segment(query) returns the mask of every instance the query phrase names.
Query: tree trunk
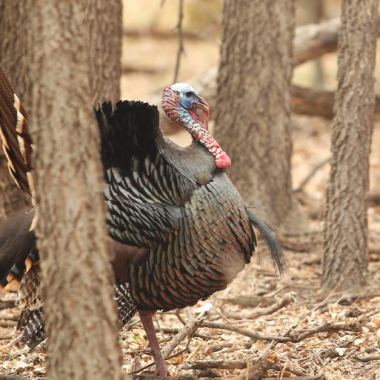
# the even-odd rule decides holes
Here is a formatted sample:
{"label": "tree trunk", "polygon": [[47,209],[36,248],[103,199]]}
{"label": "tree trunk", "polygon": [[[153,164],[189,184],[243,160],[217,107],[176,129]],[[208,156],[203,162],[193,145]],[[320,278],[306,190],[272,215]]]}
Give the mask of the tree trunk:
{"label": "tree trunk", "polygon": [[92,68],[92,80],[93,102],[95,104],[110,100],[114,103],[120,100],[121,57],[122,39],[123,28],[122,21],[122,0],[92,0],[87,4],[86,14],[90,30],[90,64]]}
{"label": "tree trunk", "polygon": [[218,78],[217,108],[215,134],[217,140],[232,159],[232,166],[229,175],[248,205],[261,204],[269,211],[277,223],[283,224],[292,207],[291,168],[290,162],[292,150],[291,135],[291,98],[290,89],[293,63],[292,46],[294,31],[294,0],[273,1],[269,0],[246,0],[230,1],[226,0],[224,4],[223,27],[223,41],[221,51],[221,60]]}
{"label": "tree trunk", "polygon": [[[97,16],[98,9],[95,0],[26,0],[31,7],[27,17],[28,42],[27,61],[35,82],[32,100],[33,113],[29,123],[33,138],[38,145],[34,160],[39,221],[37,227],[43,280],[44,310],[48,337],[47,354],[47,369],[50,379],[121,379],[121,354],[117,338],[117,324],[112,286],[112,272],[109,262],[105,225],[105,210],[102,192],[102,171],[99,156],[99,137],[92,105],[92,89],[89,53],[89,30],[101,30],[96,24],[100,20]],[[116,15],[108,13],[109,19]]]}
{"label": "tree trunk", "polygon": [[335,104],[336,115],[332,133],[331,149],[332,153],[330,176],[326,196],[323,275],[322,284],[324,290],[329,291],[335,288],[357,290],[365,284],[368,262],[367,231],[367,206],[369,183],[369,158],[374,116],[374,72],[376,48],[378,0],[344,0],[342,4],[342,23],[339,42],[338,73],[338,89]]}
{"label": "tree trunk", "polygon": [[[5,0],[0,0],[0,61],[7,73],[15,90],[20,96],[24,96],[27,86],[28,78],[25,74],[23,56],[25,39],[23,38],[25,31],[22,17],[25,12],[25,5],[22,0],[15,0],[11,1]],[[25,195],[16,185],[9,173],[6,159],[2,149],[0,147],[0,222],[13,212],[31,204]]]}

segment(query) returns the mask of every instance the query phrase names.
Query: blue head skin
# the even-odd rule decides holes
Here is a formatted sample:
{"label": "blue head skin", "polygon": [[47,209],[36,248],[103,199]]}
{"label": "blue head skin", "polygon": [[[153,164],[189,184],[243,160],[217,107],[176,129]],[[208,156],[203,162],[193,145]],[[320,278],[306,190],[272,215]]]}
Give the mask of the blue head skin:
{"label": "blue head skin", "polygon": [[172,90],[177,92],[179,96],[180,105],[179,110],[182,118],[187,119],[189,115],[197,122],[199,122],[199,116],[196,111],[196,109],[203,109],[205,122],[203,127],[208,128],[208,116],[209,108],[207,102],[203,98],[199,96],[195,89],[187,83],[177,83],[171,86]]}

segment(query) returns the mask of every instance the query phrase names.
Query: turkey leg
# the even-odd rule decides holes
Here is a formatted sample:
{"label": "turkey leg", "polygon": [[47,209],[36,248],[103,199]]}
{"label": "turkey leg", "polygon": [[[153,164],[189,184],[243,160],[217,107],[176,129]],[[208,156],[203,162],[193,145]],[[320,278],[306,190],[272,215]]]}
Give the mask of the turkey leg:
{"label": "turkey leg", "polygon": [[167,369],[161,351],[158,340],[156,335],[152,317],[156,313],[152,311],[139,311],[139,315],[147,335],[150,347],[152,351],[156,367],[155,375],[165,377],[167,374]]}

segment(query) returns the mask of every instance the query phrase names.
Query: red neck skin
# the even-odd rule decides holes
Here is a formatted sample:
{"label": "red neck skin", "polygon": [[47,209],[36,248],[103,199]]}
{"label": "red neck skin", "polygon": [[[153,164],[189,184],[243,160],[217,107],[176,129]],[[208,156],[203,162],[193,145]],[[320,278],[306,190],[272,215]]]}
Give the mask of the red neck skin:
{"label": "red neck skin", "polygon": [[181,106],[178,93],[172,90],[170,86],[165,88],[163,95],[162,104],[164,110],[166,114],[170,119],[186,128],[191,135],[193,139],[205,147],[215,159],[216,167],[219,169],[228,169],[231,165],[231,160],[227,154],[222,149],[212,136],[208,130],[208,114],[205,114],[204,119],[204,127],[200,122],[198,114],[193,110],[188,110]]}

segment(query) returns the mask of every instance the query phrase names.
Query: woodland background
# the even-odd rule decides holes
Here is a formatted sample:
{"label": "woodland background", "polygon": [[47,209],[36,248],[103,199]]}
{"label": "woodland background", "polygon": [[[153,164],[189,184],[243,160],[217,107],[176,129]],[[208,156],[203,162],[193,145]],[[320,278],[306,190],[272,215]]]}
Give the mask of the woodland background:
{"label": "woodland background", "polygon": [[[185,323],[189,338],[176,346],[175,357],[167,361],[171,376],[267,379],[294,377],[301,379],[380,379],[380,271],[380,124],[376,113],[370,161],[370,189],[368,213],[369,228],[368,233],[369,264],[365,287],[356,288],[354,292],[336,287],[326,293],[321,291],[323,247],[323,221],[325,210],[326,187],[329,177],[330,142],[333,120],[331,92],[337,90],[337,48],[331,47],[320,58],[295,66],[291,84],[319,91],[309,94],[312,101],[309,105],[306,92],[293,92],[294,108],[291,119],[293,152],[291,158],[291,170],[293,194],[298,206],[297,215],[290,216],[284,225],[278,227],[278,236],[287,254],[288,268],[286,276],[281,278],[273,272],[271,264],[265,260],[265,249],[260,246],[261,253],[226,290],[195,306],[188,312],[158,314],[162,344],[168,346]],[[178,34],[179,2],[172,0],[123,0],[123,15],[121,99],[146,100],[159,104],[161,89],[174,81],[179,48]],[[177,81],[190,82],[212,106],[211,113],[220,105],[206,96],[213,92],[206,86],[204,92],[196,84],[207,82],[216,73],[204,75],[208,70],[219,63],[222,38],[222,0],[184,0],[181,31],[184,52],[180,57]],[[7,345],[15,335],[16,323],[19,313],[13,294],[0,297],[0,373],[23,376],[29,378],[45,378],[45,354],[41,349],[31,354],[25,347]],[[123,351],[123,372],[140,371],[151,362],[142,328],[137,319],[121,332],[120,339]],[[307,26],[340,17],[341,1],[297,0],[296,5],[296,27]],[[162,125],[171,139],[183,146],[191,140],[186,132],[169,125]],[[378,65],[375,70],[375,93],[380,94],[380,69]],[[300,36],[306,39],[313,34],[314,27],[307,27]],[[264,210],[268,219],[274,219],[268,210]]]}

